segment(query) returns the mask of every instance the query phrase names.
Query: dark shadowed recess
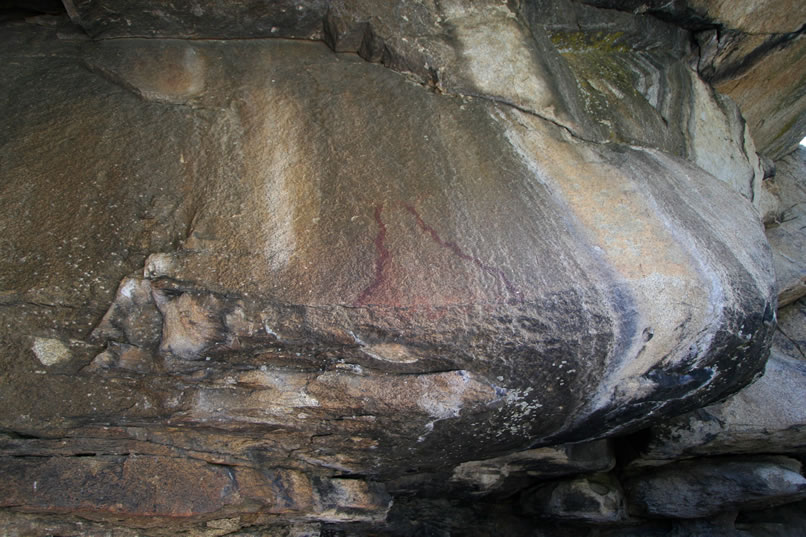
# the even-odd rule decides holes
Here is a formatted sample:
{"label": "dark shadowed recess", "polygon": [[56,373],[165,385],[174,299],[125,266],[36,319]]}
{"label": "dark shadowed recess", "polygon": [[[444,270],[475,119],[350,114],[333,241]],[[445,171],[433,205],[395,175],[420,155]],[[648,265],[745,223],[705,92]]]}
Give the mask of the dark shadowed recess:
{"label": "dark shadowed recess", "polygon": [[0,0],[0,22],[23,19],[34,16],[46,14],[56,14],[65,13],[65,8],[60,0]]}

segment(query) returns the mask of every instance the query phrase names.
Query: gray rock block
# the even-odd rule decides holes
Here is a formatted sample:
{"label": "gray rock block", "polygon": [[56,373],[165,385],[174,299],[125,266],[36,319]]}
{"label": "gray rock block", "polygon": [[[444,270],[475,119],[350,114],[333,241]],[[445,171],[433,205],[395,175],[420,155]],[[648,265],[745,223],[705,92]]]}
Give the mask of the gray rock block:
{"label": "gray rock block", "polygon": [[610,524],[624,521],[626,517],[626,510],[624,496],[618,481],[612,476],[607,474],[598,474],[589,476],[543,484],[522,494],[520,504],[525,513],[538,517],[559,520],[584,522],[596,524]]}
{"label": "gray rock block", "polygon": [[776,163],[777,170],[776,177],[773,179],[780,212],[775,222],[768,227],[766,232],[772,248],[779,296],[779,307],[783,307],[806,295],[806,148],[800,147]]}
{"label": "gray rock block", "polygon": [[496,494],[503,495],[511,494],[535,481],[552,479],[569,475],[610,471],[615,465],[615,457],[611,443],[605,439],[593,442],[541,448],[517,452],[496,458],[477,461],[467,461],[454,468],[451,480],[473,490],[476,495]]}
{"label": "gray rock block", "polygon": [[707,407],[652,427],[649,432],[649,440],[639,459],[632,463],[637,466],[652,465],[662,461],[680,458],[726,454],[770,453],[806,453],[806,409],[803,404],[803,396],[806,391],[806,361],[801,357],[792,357],[774,349],[766,366],[764,375],[750,386],[721,403]]}
{"label": "gray rock block", "polygon": [[630,509],[634,514],[644,516],[693,519],[713,516],[723,512],[745,509],[760,509],[801,500],[806,497],[806,478],[802,475],[800,462],[794,459],[783,457],[744,459],[700,459],[695,461],[674,463],[652,470],[644,470],[641,474],[624,481]]}
{"label": "gray rock block", "polygon": [[206,0],[196,1],[191,4],[156,2],[148,0],[123,1],[97,0],[65,0],[64,4],[72,20],[94,38],[148,37],[229,39],[234,38],[288,38],[317,39],[322,37],[322,23],[328,8],[328,0],[289,1],[238,0],[234,1]]}

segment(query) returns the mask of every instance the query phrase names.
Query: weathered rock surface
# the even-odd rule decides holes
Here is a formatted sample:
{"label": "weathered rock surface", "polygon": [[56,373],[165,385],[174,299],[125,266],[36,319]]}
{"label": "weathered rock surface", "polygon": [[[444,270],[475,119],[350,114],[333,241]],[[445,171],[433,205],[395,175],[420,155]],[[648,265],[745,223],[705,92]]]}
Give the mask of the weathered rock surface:
{"label": "weathered rock surface", "polygon": [[[620,140],[656,147],[688,157],[705,170],[731,185],[749,199],[756,200],[763,176],[752,139],[735,104],[712,90],[688,68],[689,43],[687,34],[678,27],[647,17],[562,2],[544,0],[522,3],[522,11],[534,34],[544,32],[555,46],[566,66],[574,75],[562,93],[575,96],[580,108],[601,130],[605,139]],[[587,126],[587,132],[595,132],[595,127]],[[580,88],[576,95],[572,85]]]}
{"label": "weathered rock surface", "polygon": [[[740,107],[759,150],[774,159],[783,157],[795,149],[806,133],[806,120],[803,115],[806,104],[806,91],[801,76],[794,73],[802,73],[806,67],[806,33],[801,29],[790,33],[761,34],[723,33],[706,32],[700,39],[706,60],[701,63],[700,70],[719,92],[731,97]],[[803,4],[795,2],[801,9]]]}
{"label": "weathered rock surface", "polygon": [[[766,345],[772,301],[767,245],[748,205],[698,169],[662,152],[588,144],[569,137],[550,123],[507,106],[436,95],[361,60],[333,55],[323,45],[285,42],[208,43],[120,41],[56,45],[58,69],[46,61],[9,65],[8,79],[40,79],[45,71],[62,82],[15,97],[16,118],[6,133],[9,173],[4,204],[28,210],[27,216],[4,224],[16,242],[4,272],[10,313],[43,302],[76,305],[90,299],[96,309],[113,304],[92,334],[100,355],[87,378],[98,390],[123,390],[132,418],[266,427],[282,425],[319,432],[327,415],[360,415],[371,431],[396,430],[381,409],[409,412],[406,434],[388,438],[377,446],[403,466],[440,446],[434,464],[495,453],[495,447],[587,438],[644,422],[648,416],[679,411],[735,389],[756,373]],[[53,107],[65,93],[64,132],[83,127],[96,102],[93,132],[112,132],[129,143],[103,148],[91,143],[78,160],[73,144],[52,140],[50,159],[65,164],[44,190],[29,191],[39,174],[29,149],[41,131],[38,104],[46,98]],[[68,428],[87,422],[83,411],[44,418],[40,399],[34,420],[25,397],[12,397],[9,429],[33,431],[42,426]],[[116,230],[95,186],[99,178],[134,189],[126,209],[137,224]],[[131,372],[151,363],[157,368],[151,384],[166,384],[150,395],[124,387]],[[147,175],[141,148],[160,146],[152,157],[166,176],[152,190],[127,178]],[[142,277],[115,261],[133,249],[141,233],[148,239]],[[102,252],[80,249],[105,226],[115,229]],[[443,438],[472,433],[474,448],[450,453]],[[371,457],[355,454],[357,465],[339,464],[356,472],[379,471]],[[32,324],[14,339],[18,352],[30,353]],[[73,401],[103,416],[106,397]],[[52,244],[74,244],[60,263],[50,252]],[[44,202],[57,189],[67,189],[56,207]],[[124,278],[113,300],[109,273]],[[79,115],[65,109],[77,99],[85,104]],[[628,225],[613,226],[624,211],[633,215]],[[88,211],[87,219],[71,220],[77,206]],[[165,57],[195,58],[191,63],[163,61]],[[140,62],[120,62],[121,55],[142,58]],[[149,91],[129,92],[129,85],[147,86]],[[438,159],[419,159],[439,147]],[[59,230],[51,222],[73,222]],[[573,394],[589,393],[585,404]],[[55,238],[37,231],[52,228]]]}
{"label": "weathered rock surface", "polygon": [[636,514],[680,518],[701,518],[739,509],[756,509],[800,500],[806,497],[806,479],[801,473],[801,463],[785,456],[763,460],[701,459],[695,462],[678,462],[653,470],[644,472],[641,476],[626,480],[624,485]]}
{"label": "weathered rock surface", "polygon": [[247,38],[270,37],[308,39],[317,39],[322,37],[322,21],[328,8],[328,0],[281,1],[241,0],[223,2],[219,0],[195,0],[190,5],[148,1],[64,0],[65,7],[72,20],[94,38],[146,37],[191,38]]}
{"label": "weathered rock surface", "polygon": [[[774,159],[789,153],[806,133],[806,95],[798,74],[804,72],[806,11],[800,2],[785,0],[729,2],[721,0],[693,0],[670,2],[631,0],[523,0],[515,2],[423,2],[348,0],[307,0],[303,2],[280,2],[200,0],[189,8],[147,1],[127,2],[116,0],[69,0],[64,2],[70,17],[93,37],[247,38],[276,37],[326,40],[335,50],[357,52],[365,58],[417,76],[441,89],[486,95],[521,105],[594,137],[633,135],[636,128],[647,138],[674,142],[675,135],[660,118],[669,119],[661,105],[669,78],[679,78],[682,70],[671,65],[688,46],[684,30],[695,32],[700,51],[696,61],[699,72],[721,92],[737,102],[760,149]],[[661,114],[648,116],[634,97],[642,92]],[[579,89],[567,75],[569,67],[585,70]],[[603,107],[612,108],[606,117],[585,117],[593,111],[600,116]],[[560,58],[550,41],[562,41]],[[567,26],[557,34],[558,24]]]}
{"label": "weathered rock surface", "polygon": [[[722,403],[706,407],[651,428],[648,442],[636,464],[651,464],[666,460],[697,456],[724,454],[776,453],[806,453],[806,407],[803,403],[803,397],[806,392],[806,358],[798,352],[794,355],[786,353],[785,347],[793,344],[779,331],[763,376],[753,384]],[[803,326],[804,319],[802,315],[797,326]]]}
{"label": "weathered rock surface", "polygon": [[[511,536],[533,533],[531,517],[563,530],[563,522],[624,523],[625,509],[613,468],[612,435],[622,435],[727,397],[761,373],[773,335],[776,294],[770,250],[755,208],[765,172],[739,108],[716,92],[693,71],[688,25],[572,2],[379,2],[235,3],[198,2],[190,8],[90,0],[66,4],[71,15],[97,42],[55,17],[9,21],[0,31],[3,123],[0,133],[0,407],[0,523],[20,534],[257,535],[266,528],[292,536],[353,530],[370,534],[388,521],[400,535],[465,533],[471,519],[479,536],[505,526]],[[794,465],[777,459],[770,463],[795,489],[749,486],[715,498],[711,512],[798,497]],[[668,466],[645,478],[632,476],[631,490],[660,483]]]}
{"label": "weathered rock surface", "polygon": [[611,444],[606,440],[587,443],[548,447],[518,452],[500,457],[478,461],[467,461],[454,468],[451,480],[471,489],[475,495],[498,494],[511,494],[523,488],[535,480],[545,480],[570,475],[610,471],[615,465],[615,458]]}
{"label": "weathered rock surface", "polygon": [[[356,52],[365,59],[408,74],[440,92],[480,97],[516,106],[570,129],[577,136],[588,140],[626,142],[660,149],[690,158],[752,200],[757,197],[762,177],[755,147],[735,104],[712,92],[689,67],[690,39],[687,31],[653,17],[600,9],[568,0],[537,0],[508,4],[491,0],[471,3],[344,0],[264,4],[259,2],[222,3],[214,1],[196,3],[191,11],[162,6],[142,10],[146,4],[87,0],[67,5],[73,19],[95,37],[195,37],[208,38],[287,37],[324,40],[337,52]],[[147,80],[131,86],[137,91],[150,91]],[[192,56],[165,60],[195,62]],[[134,64],[122,54],[121,61]]]}
{"label": "weathered rock surface", "polygon": [[507,103],[561,125],[585,140],[625,142],[656,148],[692,159],[702,168],[730,184],[749,199],[757,198],[763,174],[745,123],[734,103],[714,93],[688,68],[689,41],[686,31],[653,18],[600,9],[573,2],[546,0],[519,3],[514,11],[499,2],[443,2],[427,8],[422,4],[406,2],[385,3],[342,0],[331,5],[326,24],[327,41],[334,50],[356,52],[369,61],[378,61],[397,71],[410,73],[442,93],[482,96],[497,102]]}
{"label": "weathered rock surface", "polygon": [[776,283],[779,291],[779,305],[784,306],[797,300],[806,294],[806,229],[803,224],[806,220],[806,147],[801,147],[776,164],[776,175],[768,189],[777,199],[778,209],[775,221],[768,225],[766,233],[772,248],[776,275]]}
{"label": "weathered rock surface", "polygon": [[[329,521],[383,520],[390,505],[390,499],[381,488],[356,479],[311,479],[302,473],[277,469],[259,471],[251,468],[232,468],[185,458],[140,455],[116,456],[73,456],[67,457],[0,457],[0,471],[4,477],[1,506],[29,512],[68,512],[83,516],[98,517],[121,515],[141,520],[146,527],[161,524],[176,518],[195,517],[202,519],[209,517],[226,518],[259,512],[264,515],[307,516]],[[192,491],[188,491],[188,483],[192,483]]]}
{"label": "weathered rock surface", "polygon": [[792,151],[806,134],[806,90],[801,76],[806,68],[806,8],[802,2],[789,0],[685,0],[672,2],[649,0],[583,0],[585,4],[640,13],[648,13],[694,31],[700,51],[697,61],[699,73],[720,92],[731,97],[739,106],[757,146],[765,154],[774,159],[780,158]]}
{"label": "weathered rock surface", "polygon": [[584,3],[608,8],[651,13],[662,18],[673,20],[682,25],[694,27],[699,26],[718,25],[754,34],[782,32],[793,32],[800,28],[806,15],[806,8],[800,3],[789,0],[683,0],[669,3],[659,0],[582,0]]}
{"label": "weathered rock surface", "polygon": [[618,482],[609,474],[597,474],[587,477],[583,477],[544,484],[526,492],[521,497],[521,504],[525,513],[545,518],[596,523],[611,523],[623,521],[626,517],[626,508],[622,490]]}
{"label": "weathered rock surface", "polygon": [[782,308],[778,313],[778,320],[777,333],[775,337],[775,346],[782,352],[791,357],[806,360],[806,300],[802,299],[786,308]]}

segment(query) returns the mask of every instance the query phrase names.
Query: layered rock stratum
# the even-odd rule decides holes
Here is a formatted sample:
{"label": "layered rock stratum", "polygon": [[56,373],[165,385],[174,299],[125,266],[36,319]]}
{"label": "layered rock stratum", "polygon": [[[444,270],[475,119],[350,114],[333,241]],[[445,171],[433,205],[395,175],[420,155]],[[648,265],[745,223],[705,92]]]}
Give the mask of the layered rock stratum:
{"label": "layered rock stratum", "polygon": [[784,519],[780,535],[794,535],[806,523],[796,508],[806,495],[803,395],[806,391],[802,207],[806,200],[804,150],[793,150],[806,131],[801,64],[803,9],[780,1],[728,7],[724,2],[493,1],[377,2],[363,0],[138,2],[12,2],[1,15],[0,230],[0,525],[5,535],[541,535],[760,535],[770,527],[764,513]]}

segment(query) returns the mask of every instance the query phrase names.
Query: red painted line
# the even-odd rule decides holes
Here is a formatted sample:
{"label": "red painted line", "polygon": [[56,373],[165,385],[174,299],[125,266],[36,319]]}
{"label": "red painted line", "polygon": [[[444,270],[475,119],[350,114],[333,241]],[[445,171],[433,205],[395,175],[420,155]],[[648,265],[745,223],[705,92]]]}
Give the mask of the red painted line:
{"label": "red painted line", "polygon": [[386,276],[385,272],[389,263],[390,253],[385,244],[387,229],[382,219],[383,205],[380,204],[375,206],[374,216],[378,229],[374,242],[376,251],[375,268],[375,274],[373,282],[368,285],[355,301],[355,305],[361,305],[365,304],[368,298],[384,283]]}
{"label": "red painted line", "polygon": [[455,242],[443,240],[435,229],[426,223],[412,205],[404,204],[406,210],[415,217],[418,226],[431,237],[434,242],[450,251],[459,258],[474,263],[479,269],[500,279],[503,284],[516,303],[522,303],[523,299],[522,294],[510,281],[503,270],[497,267],[488,265],[484,263],[479,259],[465,253]]}

